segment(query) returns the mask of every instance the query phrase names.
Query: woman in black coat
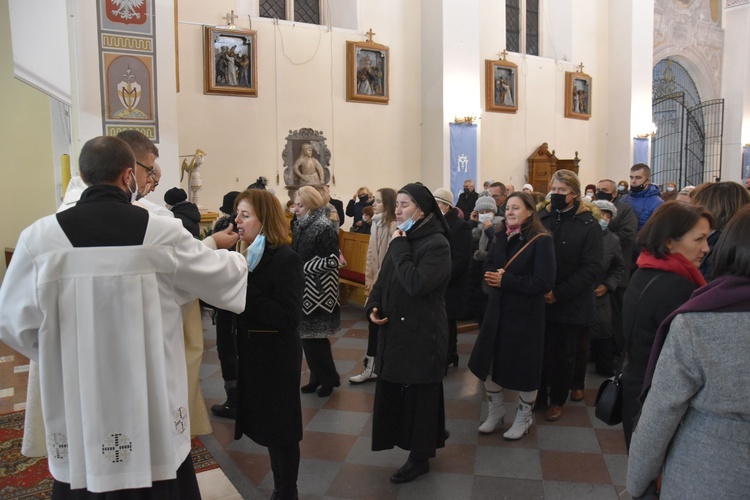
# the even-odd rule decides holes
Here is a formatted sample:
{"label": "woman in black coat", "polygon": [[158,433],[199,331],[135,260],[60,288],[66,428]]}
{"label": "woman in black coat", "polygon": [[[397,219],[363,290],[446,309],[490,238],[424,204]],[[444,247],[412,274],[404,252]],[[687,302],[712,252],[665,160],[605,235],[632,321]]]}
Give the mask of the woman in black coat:
{"label": "woman in black coat", "polygon": [[410,451],[409,460],[389,479],[394,483],[408,482],[429,471],[428,461],[445,442],[445,415],[442,382],[444,374],[448,341],[444,296],[450,277],[450,251],[447,225],[433,196],[423,184],[408,184],[398,192],[396,214],[399,228],[394,234],[385,257],[378,279],[371,292],[368,303],[368,313],[372,321],[380,326],[376,364],[377,380],[373,416],[372,449],[376,451],[398,447]]}
{"label": "woman in black coat", "polygon": [[[520,439],[533,423],[531,414],[541,378],[544,341],[545,313],[545,294],[553,287],[555,276],[555,259],[552,239],[540,222],[536,212],[534,200],[529,194],[516,192],[508,197],[505,223],[496,233],[485,263],[485,278],[490,285],[487,311],[469,362],[470,370],[484,382],[488,398],[488,417],[478,430],[484,433],[492,433],[498,424],[502,424],[504,413],[502,387],[520,392],[520,399],[517,414],[513,424],[503,436],[507,439]],[[508,265],[509,259],[515,259]]]}
{"label": "woman in black coat", "polygon": [[240,439],[244,434],[259,444],[268,447],[274,479],[274,499],[297,499],[297,479],[300,457],[299,442],[303,436],[299,388],[301,373],[302,348],[298,331],[302,310],[302,294],[304,279],[301,257],[290,248],[286,220],[281,205],[273,195],[264,190],[247,190],[237,197],[237,230],[242,240],[250,244],[247,250],[249,267],[246,310],[239,315],[237,337],[238,359],[237,403],[235,439]]}
{"label": "woman in black coat", "polygon": [[698,270],[702,259],[709,251],[708,239],[714,220],[710,213],[701,207],[672,201],[663,204],[654,212],[638,235],[637,243],[642,250],[637,262],[638,268],[632,276],[623,301],[623,327],[626,343],[627,364],[623,370],[622,379],[622,406],[623,428],[627,447],[629,448],[635,420],[641,406],[638,400],[643,388],[645,375],[658,327],[669,315],[688,300],[695,289],[707,283]]}

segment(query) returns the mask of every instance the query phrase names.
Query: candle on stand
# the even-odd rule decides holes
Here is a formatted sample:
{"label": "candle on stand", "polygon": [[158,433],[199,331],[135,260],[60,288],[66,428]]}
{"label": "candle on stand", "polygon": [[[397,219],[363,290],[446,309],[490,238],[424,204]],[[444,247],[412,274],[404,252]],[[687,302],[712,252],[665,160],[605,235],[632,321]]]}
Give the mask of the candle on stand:
{"label": "candle on stand", "polygon": [[68,185],[71,179],[70,160],[70,156],[67,154],[61,154],[61,174],[62,198],[64,198]]}

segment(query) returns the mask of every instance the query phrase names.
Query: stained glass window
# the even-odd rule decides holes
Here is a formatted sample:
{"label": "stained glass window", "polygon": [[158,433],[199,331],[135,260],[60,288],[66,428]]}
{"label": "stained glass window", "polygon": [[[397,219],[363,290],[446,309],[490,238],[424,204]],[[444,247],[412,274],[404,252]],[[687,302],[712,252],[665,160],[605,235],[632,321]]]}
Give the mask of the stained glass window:
{"label": "stained glass window", "polygon": [[525,19],[526,42],[525,53],[532,55],[540,55],[539,50],[539,0],[526,0],[526,21]]}

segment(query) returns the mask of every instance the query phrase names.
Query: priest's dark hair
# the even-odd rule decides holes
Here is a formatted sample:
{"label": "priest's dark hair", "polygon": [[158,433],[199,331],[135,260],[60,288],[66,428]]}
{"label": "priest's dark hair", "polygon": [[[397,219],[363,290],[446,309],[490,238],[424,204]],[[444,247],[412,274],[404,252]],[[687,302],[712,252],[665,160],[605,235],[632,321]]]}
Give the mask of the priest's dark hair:
{"label": "priest's dark hair", "polygon": [[116,182],[121,173],[126,169],[135,167],[135,157],[133,151],[126,141],[115,137],[101,136],[90,140],[85,143],[79,155],[79,169],[82,180],[88,185],[109,184]]}
{"label": "priest's dark hair", "polygon": [[141,159],[146,155],[150,153],[154,154],[157,157],[159,157],[159,150],[149,138],[139,131],[130,129],[132,130],[124,130],[117,134],[117,137],[123,140],[130,145],[137,159]]}

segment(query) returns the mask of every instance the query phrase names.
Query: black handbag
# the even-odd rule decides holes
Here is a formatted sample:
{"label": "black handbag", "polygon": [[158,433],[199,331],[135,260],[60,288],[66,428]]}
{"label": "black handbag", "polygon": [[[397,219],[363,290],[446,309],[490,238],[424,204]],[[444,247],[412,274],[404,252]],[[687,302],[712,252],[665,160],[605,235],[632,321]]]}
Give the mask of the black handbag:
{"label": "black handbag", "polygon": [[622,422],[622,399],[621,372],[616,377],[603,381],[599,389],[596,400],[595,411],[595,417],[610,426],[616,425]]}
{"label": "black handbag", "polygon": [[[617,374],[613,377],[602,382],[597,395],[595,406],[595,416],[604,423],[611,426],[622,423],[622,382],[621,382],[624,360],[629,347],[629,342],[633,332],[633,328],[635,324],[635,316],[631,328],[631,335],[627,341]],[[637,302],[635,310],[638,310],[638,306],[646,291],[661,274],[657,274],[646,285],[642,291]]]}

